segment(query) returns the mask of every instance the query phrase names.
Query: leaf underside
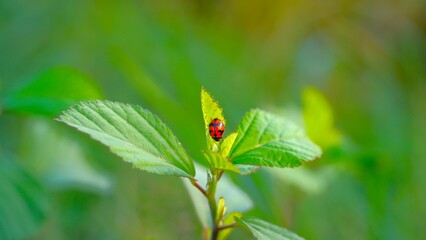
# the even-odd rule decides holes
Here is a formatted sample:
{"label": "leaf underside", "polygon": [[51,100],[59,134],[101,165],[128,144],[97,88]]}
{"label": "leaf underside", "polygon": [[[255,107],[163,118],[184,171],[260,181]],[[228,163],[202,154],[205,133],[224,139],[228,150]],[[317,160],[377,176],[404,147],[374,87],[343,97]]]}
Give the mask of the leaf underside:
{"label": "leaf underside", "polygon": [[301,165],[303,161],[311,161],[321,155],[321,149],[308,139],[303,130],[291,122],[283,118],[258,109],[254,109],[247,113],[239,125],[237,131],[238,135],[231,150],[229,156],[234,164],[240,164],[256,166],[281,167],[295,167]]}
{"label": "leaf underside", "polygon": [[288,230],[284,228],[280,227],[259,219],[250,217],[246,218],[236,218],[235,219],[237,223],[243,226],[249,230],[258,240],[303,240],[303,238]]}
{"label": "leaf underside", "polygon": [[111,151],[120,157],[125,161],[132,163],[134,167],[152,173],[192,178],[195,174],[194,166],[192,161],[176,137],[168,127],[156,116],[139,106],[131,105],[108,101],[90,101],[88,102],[83,102],[65,111],[57,120],[88,134],[94,139],[109,147]]}
{"label": "leaf underside", "polygon": [[260,169],[260,166],[256,166],[244,165],[240,164],[235,166],[238,168],[240,174],[243,175],[248,175],[254,173]]}

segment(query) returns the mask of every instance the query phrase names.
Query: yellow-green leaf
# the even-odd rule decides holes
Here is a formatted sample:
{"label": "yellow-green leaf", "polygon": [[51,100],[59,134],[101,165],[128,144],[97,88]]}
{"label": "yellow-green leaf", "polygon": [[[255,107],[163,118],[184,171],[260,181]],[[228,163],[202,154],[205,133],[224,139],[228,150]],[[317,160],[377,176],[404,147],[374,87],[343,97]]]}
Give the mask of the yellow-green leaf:
{"label": "yellow-green leaf", "polygon": [[230,134],[225,138],[224,138],[222,143],[220,147],[220,151],[223,157],[227,158],[232,147],[238,134],[238,133],[235,132]]}
{"label": "yellow-green leaf", "polygon": [[307,133],[311,139],[315,142],[320,146],[324,148],[329,148],[340,144],[341,140],[341,134],[334,126],[334,118],[332,109],[330,105],[324,95],[313,87],[309,87],[303,90],[303,115]]}
{"label": "yellow-green leaf", "polygon": [[205,130],[208,150],[211,151],[216,144],[217,147],[218,143],[214,140],[212,139],[209,133],[209,125],[212,120],[216,118],[220,119],[226,127],[226,121],[223,115],[223,111],[222,109],[214,98],[203,88],[201,90],[201,102],[203,115],[205,126]]}

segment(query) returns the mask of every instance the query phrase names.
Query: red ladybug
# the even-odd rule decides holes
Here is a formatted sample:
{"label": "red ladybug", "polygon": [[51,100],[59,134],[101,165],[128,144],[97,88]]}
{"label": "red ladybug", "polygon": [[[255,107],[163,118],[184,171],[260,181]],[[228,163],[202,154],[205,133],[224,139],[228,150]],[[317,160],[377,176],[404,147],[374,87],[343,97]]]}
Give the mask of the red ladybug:
{"label": "red ladybug", "polygon": [[225,131],[225,126],[221,120],[217,118],[214,118],[209,125],[209,131],[210,135],[215,141],[219,141],[222,139],[224,131]]}

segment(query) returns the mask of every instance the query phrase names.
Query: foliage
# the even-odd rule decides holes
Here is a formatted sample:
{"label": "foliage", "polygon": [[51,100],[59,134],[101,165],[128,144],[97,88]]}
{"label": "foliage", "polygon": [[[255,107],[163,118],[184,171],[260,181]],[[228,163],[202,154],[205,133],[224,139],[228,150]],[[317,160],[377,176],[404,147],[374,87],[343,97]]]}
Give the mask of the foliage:
{"label": "foliage", "polygon": [[327,148],[335,146],[340,144],[342,136],[334,127],[334,118],[333,113],[331,107],[323,94],[314,88],[312,86],[308,88],[304,89],[302,96],[304,105],[303,110],[303,115],[308,135],[318,144],[323,148]]}
{"label": "foliage", "polygon": [[[211,214],[210,226],[204,232],[211,232],[211,239],[217,239],[220,232],[224,227],[223,223],[226,212],[226,208],[224,200],[221,195],[217,204],[216,191],[217,185],[225,170],[240,173],[233,163],[237,163],[242,165],[276,167],[294,167],[300,165],[302,161],[308,161],[320,156],[321,150],[305,136],[302,130],[290,122],[268,113],[258,110],[254,110],[248,113],[240,125],[236,133],[230,135],[224,140],[225,146],[221,147],[221,142],[216,142],[209,137],[209,125],[212,120],[218,118],[225,124],[226,122],[219,104],[202,87],[201,98],[208,148],[204,154],[205,157],[210,164],[210,169],[205,189],[196,182],[194,165],[181,144],[166,125],[154,115],[141,107],[106,101],[83,102],[62,113],[58,120],[88,134],[93,138],[107,146],[120,157],[134,166],[142,170],[158,174],[190,178],[191,183],[203,193],[208,202]],[[263,226],[261,221],[258,230],[268,236],[270,228]],[[273,234],[287,236],[287,231],[277,231]],[[260,239],[266,239],[260,235],[254,233]],[[253,226],[248,223],[241,220],[247,226]]]}
{"label": "foliage", "polygon": [[283,228],[274,225],[259,219],[253,218],[245,218],[241,219],[236,217],[237,222],[250,230],[255,237],[260,240],[302,240],[304,239],[291,232]]}
{"label": "foliage", "polygon": [[311,142],[301,129],[289,121],[257,109],[249,112],[242,120],[237,130],[238,135],[230,152],[229,157],[233,163],[238,164],[257,166],[284,167],[295,167],[301,165],[302,161],[310,161],[320,156],[321,152],[320,148]]}
{"label": "foliage", "polygon": [[69,106],[74,104],[81,100],[100,99],[101,95],[95,83],[89,77],[82,73],[71,68],[57,67],[47,71],[18,88],[4,97],[3,102],[3,111],[46,115],[51,116],[57,115],[60,111],[65,109]]}
{"label": "foliage", "polygon": [[0,239],[21,239],[26,238],[34,234],[40,226],[45,218],[48,208],[47,198],[44,190],[39,182],[14,161],[0,157],[0,175],[3,179],[0,182],[1,197],[0,198]]}
{"label": "foliage", "polygon": [[[8,174],[17,175],[23,170],[40,185],[49,200],[43,219],[25,239],[199,239],[200,225],[195,224],[198,215],[191,206],[182,181],[195,190],[186,177],[177,182],[175,177],[141,174],[91,138],[51,119],[76,102],[103,98],[140,105],[158,115],[176,135],[192,159],[209,166],[200,149],[205,149],[205,134],[199,109],[199,88],[203,85],[220,100],[226,119],[228,135],[237,128],[242,116],[252,107],[264,109],[282,115],[305,128],[309,137],[323,149],[321,161],[309,162],[298,168],[271,168],[234,164],[241,173],[256,173],[243,176],[231,172],[223,174],[218,187],[218,197],[226,179],[249,197],[253,207],[243,211],[244,215],[260,218],[279,226],[286,226],[307,239],[422,239],[424,235],[423,216],[426,211],[425,164],[426,149],[424,142],[426,116],[425,47],[424,1],[341,1],[333,3],[309,1],[279,2],[275,1],[187,1],[177,4],[173,1],[83,1],[73,2],[46,0],[41,4],[37,1],[1,1],[0,10],[0,159],[14,161],[19,167],[8,167]],[[72,88],[64,77],[56,77],[61,80],[32,89],[31,95],[54,94],[74,99],[58,107],[40,107],[38,99],[18,111],[4,105],[18,106],[17,92],[57,65],[91,78],[86,82]],[[19,200],[6,203],[14,217],[4,225],[8,229],[20,229],[11,223],[32,222],[33,216],[17,214],[22,202],[33,209],[34,196],[27,198],[21,194]],[[339,142],[330,141],[333,132],[321,119],[326,111],[332,114],[332,128],[338,132]],[[249,239],[248,234],[237,228],[230,233],[229,239]],[[202,166],[195,177],[203,187],[207,179],[206,171]],[[227,212],[231,214],[231,193],[236,190],[232,187],[226,197]],[[316,92],[306,101],[303,96],[307,86]],[[0,183],[7,182],[5,175],[0,177]],[[86,92],[98,93],[87,97]]]}
{"label": "foliage", "polygon": [[223,115],[222,109],[218,104],[203,87],[201,90],[201,103],[203,115],[205,130],[207,145],[207,149],[210,151],[217,151],[217,145],[216,141],[211,138],[209,134],[209,125],[212,120],[216,118],[220,119],[226,127],[226,120]]}
{"label": "foliage", "polygon": [[149,172],[160,174],[179,176],[191,178],[195,173],[193,163],[183,148],[181,144],[168,127],[157,117],[148,111],[140,107],[106,101],[84,102],[64,112],[64,113],[57,119],[83,132],[87,133],[92,137],[110,148],[115,153],[126,161],[132,163],[133,166]]}

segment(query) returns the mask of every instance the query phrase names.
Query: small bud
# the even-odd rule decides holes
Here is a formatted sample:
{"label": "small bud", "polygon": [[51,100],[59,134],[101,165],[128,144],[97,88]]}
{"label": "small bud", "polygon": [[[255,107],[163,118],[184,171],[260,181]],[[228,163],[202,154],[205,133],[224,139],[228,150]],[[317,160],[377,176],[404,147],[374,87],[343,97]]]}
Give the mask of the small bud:
{"label": "small bud", "polygon": [[218,222],[222,221],[224,216],[225,216],[226,212],[226,210],[225,201],[223,197],[220,197],[217,208],[216,221],[217,222]]}

